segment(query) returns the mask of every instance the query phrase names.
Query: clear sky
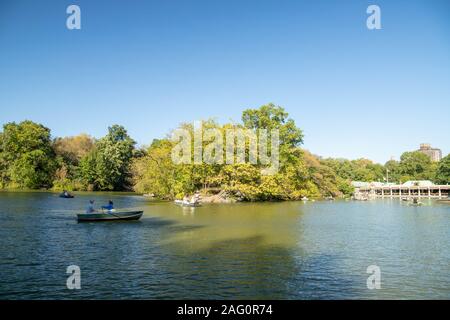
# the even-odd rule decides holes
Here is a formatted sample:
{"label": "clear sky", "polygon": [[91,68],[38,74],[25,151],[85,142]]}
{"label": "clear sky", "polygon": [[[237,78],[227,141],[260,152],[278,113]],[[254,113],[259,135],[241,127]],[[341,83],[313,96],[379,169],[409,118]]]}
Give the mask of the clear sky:
{"label": "clear sky", "polygon": [[[153,138],[163,137],[180,122],[214,118],[222,122],[230,120],[239,121],[242,110],[271,102],[284,107],[305,133],[304,147],[319,155],[352,158],[364,157],[383,163],[393,156],[398,158],[402,152],[418,148],[419,143],[426,142],[442,149],[445,155],[450,151],[449,131],[450,115],[450,0],[331,1],[198,0],[168,1],[82,1],[70,0],[42,1],[0,0],[0,124],[28,119],[42,123],[51,128],[54,136],[75,135],[83,131],[99,138],[105,134],[109,125],[116,123],[124,125],[139,144],[149,144]],[[66,25],[66,7],[75,3],[81,7],[81,30],[67,30]],[[375,3],[381,7],[381,30],[367,30],[367,6]]]}

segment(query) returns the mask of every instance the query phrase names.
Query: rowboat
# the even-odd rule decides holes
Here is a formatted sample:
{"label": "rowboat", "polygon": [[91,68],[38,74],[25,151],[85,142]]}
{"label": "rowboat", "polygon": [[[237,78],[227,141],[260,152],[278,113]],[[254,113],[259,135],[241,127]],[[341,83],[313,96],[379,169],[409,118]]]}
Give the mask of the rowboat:
{"label": "rowboat", "polygon": [[126,221],[133,220],[137,220],[141,218],[143,211],[114,211],[116,212],[100,213],[102,212],[88,213],[82,213],[77,215],[78,222],[101,221],[115,221],[122,220]]}
{"label": "rowboat", "polygon": [[436,201],[439,203],[441,203],[450,204],[450,198],[448,199],[442,199]]}
{"label": "rowboat", "polygon": [[198,207],[202,205],[198,202],[195,202],[179,200],[175,200],[174,202],[177,206],[178,205],[186,207]]}
{"label": "rowboat", "polygon": [[69,194],[68,195],[62,194],[60,194],[59,197],[62,198],[74,198],[74,196]]}

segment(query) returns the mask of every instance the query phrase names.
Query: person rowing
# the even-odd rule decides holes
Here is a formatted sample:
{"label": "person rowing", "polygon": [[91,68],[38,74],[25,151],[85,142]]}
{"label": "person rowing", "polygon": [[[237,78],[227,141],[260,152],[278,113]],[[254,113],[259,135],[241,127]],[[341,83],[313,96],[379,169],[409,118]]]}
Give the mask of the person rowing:
{"label": "person rowing", "polygon": [[90,200],[89,203],[88,207],[87,208],[86,213],[93,213],[97,211],[94,208],[94,202],[95,202],[94,200]]}
{"label": "person rowing", "polygon": [[107,210],[109,212],[115,211],[114,210],[114,205],[112,200],[109,200],[108,203],[108,205],[104,206],[102,206],[102,209]]}
{"label": "person rowing", "polygon": [[59,195],[59,197],[64,198],[71,198],[75,197],[66,190],[62,190],[64,191]]}

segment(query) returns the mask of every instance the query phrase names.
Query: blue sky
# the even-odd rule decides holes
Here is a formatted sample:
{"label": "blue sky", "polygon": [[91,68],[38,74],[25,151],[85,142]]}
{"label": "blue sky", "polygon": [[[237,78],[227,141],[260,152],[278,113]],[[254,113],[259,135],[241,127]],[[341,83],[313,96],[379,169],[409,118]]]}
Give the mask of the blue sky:
{"label": "blue sky", "polygon": [[[224,122],[230,120],[239,121],[242,110],[271,102],[284,107],[305,133],[304,147],[319,155],[352,158],[364,157],[383,163],[393,156],[398,158],[403,151],[418,149],[419,143],[426,142],[442,149],[445,155],[450,151],[449,133],[450,113],[450,2],[445,0],[405,1],[264,1],[260,0],[156,1],[40,1],[0,0],[0,124],[27,119],[43,123],[51,129],[54,136],[74,135],[83,132],[99,137],[105,134],[108,126],[115,123],[123,124],[138,144],[149,144],[153,138],[163,137],[180,122],[211,118]],[[81,7],[82,30],[66,29],[66,7],[75,3]],[[366,25],[366,9],[372,3],[381,7],[382,30],[367,30]]]}

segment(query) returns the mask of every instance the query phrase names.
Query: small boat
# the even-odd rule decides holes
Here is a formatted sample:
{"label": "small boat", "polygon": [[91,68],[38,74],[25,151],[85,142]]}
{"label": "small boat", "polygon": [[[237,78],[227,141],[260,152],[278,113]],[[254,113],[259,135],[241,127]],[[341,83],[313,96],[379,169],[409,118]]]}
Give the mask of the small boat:
{"label": "small boat", "polygon": [[413,201],[409,202],[408,205],[413,206],[419,206],[423,205],[423,203],[419,201],[415,198],[414,197]]}
{"label": "small boat", "polygon": [[305,196],[300,199],[303,201],[308,201],[309,199]]}
{"label": "small boat", "polygon": [[147,194],[143,194],[143,197],[153,198],[156,196],[152,193],[145,193]]}
{"label": "small boat", "polygon": [[197,207],[201,206],[201,203],[199,202],[195,202],[180,200],[176,200],[173,202],[177,205],[188,207]]}
{"label": "small boat", "polygon": [[421,206],[424,204],[420,202],[416,203],[410,203],[407,205],[414,206]]}
{"label": "small boat", "polygon": [[446,199],[442,199],[436,201],[439,203],[441,203],[450,204],[450,198]]}
{"label": "small boat", "polygon": [[85,213],[77,214],[78,222],[101,221],[115,221],[122,220],[126,221],[133,220],[137,220],[141,218],[143,211],[116,211],[107,213],[103,212]]}
{"label": "small boat", "polygon": [[62,198],[68,198],[66,199],[74,198],[74,195],[68,194],[60,194],[59,197]]}

